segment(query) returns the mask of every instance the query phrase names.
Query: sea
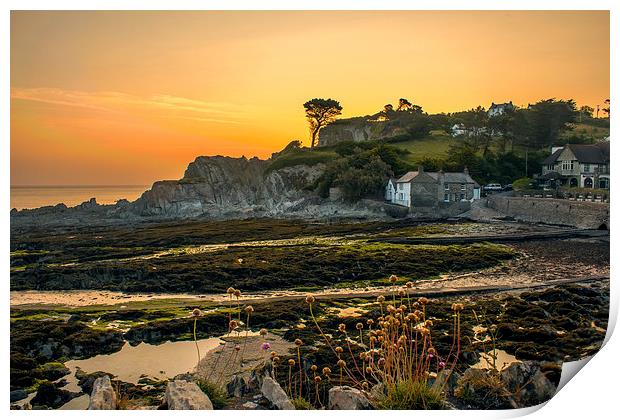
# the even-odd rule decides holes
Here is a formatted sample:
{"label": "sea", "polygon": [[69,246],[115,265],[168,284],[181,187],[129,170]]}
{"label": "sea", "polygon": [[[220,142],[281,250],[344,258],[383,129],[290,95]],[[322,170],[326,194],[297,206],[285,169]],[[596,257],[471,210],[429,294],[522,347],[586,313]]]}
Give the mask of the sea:
{"label": "sea", "polygon": [[10,206],[19,210],[36,208],[46,206],[52,206],[61,203],[63,203],[69,207],[74,206],[94,198],[96,198],[98,204],[114,204],[120,199],[126,199],[130,201],[136,200],[145,191],[151,187],[143,185],[92,186],[84,185],[82,186],[11,186]]}

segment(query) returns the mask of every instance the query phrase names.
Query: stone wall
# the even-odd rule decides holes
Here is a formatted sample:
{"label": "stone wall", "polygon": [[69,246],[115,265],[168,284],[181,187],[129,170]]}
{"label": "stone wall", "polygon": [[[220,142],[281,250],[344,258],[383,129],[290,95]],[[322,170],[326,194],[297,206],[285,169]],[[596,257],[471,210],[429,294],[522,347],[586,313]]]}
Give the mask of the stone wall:
{"label": "stone wall", "polygon": [[524,222],[539,223],[572,226],[577,228],[588,229],[609,228],[609,203],[583,202],[561,199],[516,197],[496,195],[487,197],[487,207]]}

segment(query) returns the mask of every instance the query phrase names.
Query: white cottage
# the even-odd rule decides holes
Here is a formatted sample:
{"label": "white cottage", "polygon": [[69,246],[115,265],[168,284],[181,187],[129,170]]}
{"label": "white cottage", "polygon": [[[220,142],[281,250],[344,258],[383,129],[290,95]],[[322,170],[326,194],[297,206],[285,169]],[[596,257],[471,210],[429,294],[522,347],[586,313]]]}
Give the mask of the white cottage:
{"label": "white cottage", "polygon": [[417,171],[410,171],[395,181],[391,178],[387,183],[385,193],[386,200],[394,204],[409,207],[435,207],[442,203],[450,203],[476,200],[480,199],[481,193],[480,185],[475,182],[469,174],[466,167],[463,172],[427,172],[420,166]]}

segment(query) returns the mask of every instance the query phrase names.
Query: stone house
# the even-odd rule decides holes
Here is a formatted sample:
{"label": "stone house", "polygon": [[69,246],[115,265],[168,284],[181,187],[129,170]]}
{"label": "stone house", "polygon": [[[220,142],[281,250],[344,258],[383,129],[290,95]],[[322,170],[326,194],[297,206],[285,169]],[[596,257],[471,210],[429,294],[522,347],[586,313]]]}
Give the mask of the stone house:
{"label": "stone house", "polygon": [[391,179],[387,182],[385,197],[391,203],[412,208],[435,208],[448,205],[452,203],[469,202],[480,198],[480,187],[469,175],[467,168],[462,172],[427,172],[420,166],[417,171],[411,171],[396,180]]}
{"label": "stone house", "polygon": [[539,180],[544,181],[546,185],[553,187],[557,186],[610,189],[610,154],[609,141],[593,144],[571,144],[561,147],[554,147],[550,156],[543,161],[542,170]]}

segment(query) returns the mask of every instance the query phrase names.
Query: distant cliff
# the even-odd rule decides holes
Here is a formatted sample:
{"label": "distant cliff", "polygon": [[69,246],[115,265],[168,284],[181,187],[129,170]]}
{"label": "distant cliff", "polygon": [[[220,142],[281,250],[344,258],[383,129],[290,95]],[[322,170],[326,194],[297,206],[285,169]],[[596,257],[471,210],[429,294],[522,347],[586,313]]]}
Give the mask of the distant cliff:
{"label": "distant cliff", "polygon": [[416,113],[405,111],[385,111],[373,115],[337,120],[321,129],[319,133],[318,146],[330,146],[347,141],[360,142],[394,138],[401,136],[405,136],[418,137],[427,134],[430,128],[430,124],[427,115],[420,113]]}

